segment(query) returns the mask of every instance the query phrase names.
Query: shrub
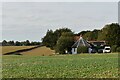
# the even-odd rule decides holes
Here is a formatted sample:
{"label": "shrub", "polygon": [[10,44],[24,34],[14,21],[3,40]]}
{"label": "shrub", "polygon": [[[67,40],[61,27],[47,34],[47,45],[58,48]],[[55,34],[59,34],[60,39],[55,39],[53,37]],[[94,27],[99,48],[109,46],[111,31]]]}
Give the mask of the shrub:
{"label": "shrub", "polygon": [[65,32],[64,34],[63,32],[61,36],[58,40],[56,46],[56,52],[59,52],[59,54],[65,54],[66,49],[69,53],[71,50],[71,46],[73,45],[74,41],[73,37],[73,33],[69,32]]}
{"label": "shrub", "polygon": [[117,47],[116,51],[119,52],[120,52],[120,47]]}
{"label": "shrub", "polygon": [[77,48],[77,53],[88,53],[88,47],[84,46],[81,46]]}
{"label": "shrub", "polygon": [[111,50],[112,52],[116,52],[117,46],[118,45],[113,45],[111,48]]}

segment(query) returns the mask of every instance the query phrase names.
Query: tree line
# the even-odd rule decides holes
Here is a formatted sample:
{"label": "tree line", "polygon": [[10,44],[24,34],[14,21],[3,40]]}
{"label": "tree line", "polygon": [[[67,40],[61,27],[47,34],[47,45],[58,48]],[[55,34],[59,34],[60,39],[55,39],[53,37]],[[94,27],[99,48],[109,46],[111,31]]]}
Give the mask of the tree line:
{"label": "tree line", "polygon": [[75,42],[75,38],[73,37],[82,35],[84,39],[86,39],[88,41],[98,41],[102,40],[106,41],[107,45],[110,45],[111,46],[113,51],[115,52],[116,51],[120,51],[120,25],[117,23],[112,23],[110,24],[105,25],[102,29],[99,30],[95,29],[93,31],[85,30],[87,31],[82,31],[76,34],[70,29],[68,28],[61,28],[54,30],[56,31],[51,30],[53,29],[47,30],[46,35],[42,38],[42,42],[31,42],[28,40],[20,42],[21,41],[9,41],[3,40],[2,43],[3,46],[28,46],[41,45],[41,44],[52,49],[61,54],[64,54],[67,49],[68,53],[72,52],[71,51],[71,47]]}
{"label": "tree line", "polygon": [[10,41],[3,40],[2,42],[2,46],[30,46],[41,45],[41,42],[35,42],[37,41],[31,42],[29,40],[23,41],[19,42],[21,41],[12,41],[14,40]]}
{"label": "tree line", "polygon": [[120,51],[120,25],[117,23],[113,23],[105,25],[102,29],[99,30],[95,29],[93,31],[85,30],[87,31],[82,31],[77,34],[74,34],[74,33],[71,29],[65,28],[56,29],[55,31],[51,30],[48,30],[46,34],[42,39],[42,43],[46,46],[50,48],[55,50],[57,52],[61,54],[64,54],[66,50],[69,52],[71,51],[71,47],[74,43],[75,42],[74,37],[75,36],[77,36],[82,35],[84,39],[85,39],[89,41],[98,41],[102,40],[106,41],[106,44],[111,46],[114,50],[115,52],[118,48],[118,51]]}

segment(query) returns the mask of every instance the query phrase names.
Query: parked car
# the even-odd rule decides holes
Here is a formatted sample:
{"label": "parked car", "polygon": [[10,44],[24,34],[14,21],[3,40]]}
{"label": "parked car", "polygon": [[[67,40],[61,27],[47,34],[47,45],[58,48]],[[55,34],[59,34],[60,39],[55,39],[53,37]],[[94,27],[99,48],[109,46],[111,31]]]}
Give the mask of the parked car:
{"label": "parked car", "polygon": [[110,53],[111,51],[111,50],[110,46],[105,46],[103,50],[103,53]]}
{"label": "parked car", "polygon": [[98,49],[98,53],[103,53],[103,49]]}
{"label": "parked car", "polygon": [[91,53],[96,53],[97,52],[96,49],[92,49]]}

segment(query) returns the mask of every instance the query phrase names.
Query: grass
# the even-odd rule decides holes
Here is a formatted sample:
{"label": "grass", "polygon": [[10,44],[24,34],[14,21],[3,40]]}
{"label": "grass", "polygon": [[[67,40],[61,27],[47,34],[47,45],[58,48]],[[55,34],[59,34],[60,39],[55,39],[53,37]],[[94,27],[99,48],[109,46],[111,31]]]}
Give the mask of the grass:
{"label": "grass", "polygon": [[55,51],[50,49],[51,48],[48,48],[44,46],[42,47],[41,47],[34,49],[33,50],[21,53],[23,55],[27,55],[34,56],[32,55],[36,56],[34,55],[39,56],[43,56],[54,55],[52,54],[56,52]]}
{"label": "grass", "polygon": [[4,54],[10,52],[17,51],[18,50],[30,48],[35,47],[33,46],[0,46],[1,49],[2,47],[2,54]]}
{"label": "grass", "polygon": [[116,53],[109,53],[107,54],[87,54],[69,55],[62,55],[44,56],[30,56],[20,55],[22,56],[15,55],[3,56],[3,62],[2,60],[3,69],[3,73],[2,71],[3,77],[4,78],[117,78],[118,76],[118,54]]}

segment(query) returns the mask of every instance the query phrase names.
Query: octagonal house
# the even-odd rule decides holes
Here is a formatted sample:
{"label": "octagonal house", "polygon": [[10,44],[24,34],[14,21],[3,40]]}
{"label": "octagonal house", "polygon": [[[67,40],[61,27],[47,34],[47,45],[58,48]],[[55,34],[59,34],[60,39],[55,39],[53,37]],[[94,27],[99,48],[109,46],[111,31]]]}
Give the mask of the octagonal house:
{"label": "octagonal house", "polygon": [[81,46],[84,46],[91,47],[89,43],[85,40],[85,38],[84,40],[80,34],[80,38],[72,45],[72,54],[77,54],[77,48]]}

